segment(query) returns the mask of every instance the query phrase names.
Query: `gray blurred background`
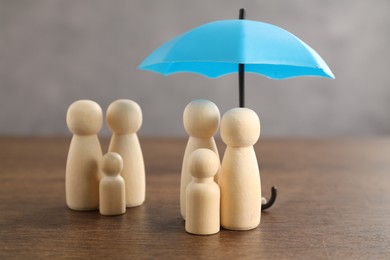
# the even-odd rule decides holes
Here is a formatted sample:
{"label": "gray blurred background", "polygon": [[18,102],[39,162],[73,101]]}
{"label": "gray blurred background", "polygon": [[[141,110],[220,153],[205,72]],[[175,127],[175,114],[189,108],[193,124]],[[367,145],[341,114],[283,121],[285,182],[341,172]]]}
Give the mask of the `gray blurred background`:
{"label": "gray blurred background", "polygon": [[[390,0],[343,0],[313,1],[299,0],[281,1],[194,0],[136,1],[113,0],[109,1],[83,0],[0,0],[0,135],[36,135],[43,136],[70,135],[65,122],[66,108],[74,101],[80,99],[91,99],[97,101],[105,111],[110,102],[121,97],[137,101],[143,109],[144,121],[139,136],[186,136],[181,120],[184,106],[193,99],[204,98],[216,103],[222,114],[230,108],[238,106],[237,74],[230,75],[214,80],[191,74],[177,74],[168,77],[136,69],[140,62],[157,47],[179,34],[210,21],[237,18],[239,7],[247,8],[247,18],[275,24],[291,32],[307,43],[321,55],[336,76],[336,80],[320,78],[300,78],[276,81],[257,75],[247,74],[246,87],[246,106],[258,112],[262,125],[262,137],[332,137],[390,135]],[[102,135],[110,135],[106,125],[102,131]]]}

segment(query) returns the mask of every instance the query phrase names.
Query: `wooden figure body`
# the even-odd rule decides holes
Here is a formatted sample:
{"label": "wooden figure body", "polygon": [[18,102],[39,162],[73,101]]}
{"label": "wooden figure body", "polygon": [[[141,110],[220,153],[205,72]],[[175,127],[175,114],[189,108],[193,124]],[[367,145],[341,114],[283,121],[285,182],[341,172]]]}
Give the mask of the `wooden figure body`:
{"label": "wooden figure body", "polygon": [[142,205],[145,200],[145,172],[143,156],[137,133],[142,124],[142,112],[140,106],[135,102],[130,100],[123,99],[112,102],[107,110],[107,122],[108,126],[112,132],[112,137],[110,142],[108,151],[117,153],[123,158],[123,168],[120,175],[124,178],[126,194],[126,207],[132,207]]}
{"label": "wooden figure body", "polygon": [[248,108],[235,108],[226,112],[222,118],[221,127],[221,138],[227,146],[222,162],[219,180],[219,185],[221,192],[221,226],[227,229],[236,230],[246,230],[255,228],[259,225],[261,216],[261,190],[260,175],[256,155],[253,146],[257,141],[260,135],[260,122],[256,113]]}
{"label": "wooden figure body", "polygon": [[65,180],[66,192],[66,202],[68,207],[75,210],[89,210],[98,209],[99,205],[99,182],[101,175],[99,164],[102,157],[102,150],[97,135],[102,126],[103,120],[103,114],[99,105],[93,101],[87,100],[80,100],[73,103],[69,108],[67,112],[67,124],[70,131],[74,134],[71,141],[67,159]]}
{"label": "wooden figure body", "polygon": [[99,206],[100,214],[105,215],[117,215],[124,214],[126,211],[125,184],[124,179],[119,175],[123,167],[123,162],[121,157],[118,153],[109,152],[103,156],[101,167],[104,174],[100,181],[99,192],[100,203]]}
{"label": "wooden figure body", "polygon": [[[182,217],[185,219],[186,209],[186,188],[188,184],[192,179],[191,175],[189,171],[188,158],[193,151],[200,148],[206,148],[215,152],[219,158],[217,147],[213,136],[216,132],[220,123],[220,113],[217,106],[212,101],[200,99],[199,100],[195,100],[189,103],[186,107],[183,114],[183,121],[184,127],[189,136],[189,139],[185,151],[183,159],[181,175],[180,200],[180,209]],[[217,178],[218,172],[215,178]]]}
{"label": "wooden figure body", "polygon": [[207,149],[198,149],[191,153],[188,160],[189,170],[192,175],[192,181],[187,185],[186,192],[186,213],[185,228],[188,233],[200,235],[208,235],[217,233],[220,229],[220,190],[217,183],[215,183],[213,178],[219,168],[219,159],[214,151]]}

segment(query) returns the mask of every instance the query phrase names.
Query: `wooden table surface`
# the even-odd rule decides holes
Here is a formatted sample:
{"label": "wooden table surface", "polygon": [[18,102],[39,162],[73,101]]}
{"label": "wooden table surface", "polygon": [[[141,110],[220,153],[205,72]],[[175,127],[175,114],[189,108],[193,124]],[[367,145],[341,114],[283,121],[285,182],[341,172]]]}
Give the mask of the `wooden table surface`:
{"label": "wooden table surface", "polygon": [[[147,178],[147,188],[146,203],[139,207],[128,209],[125,215],[113,217],[100,216],[98,211],[80,212],[69,210],[65,204],[65,167],[70,138],[0,138],[0,259],[75,258],[135,259],[146,258],[174,259],[179,258],[240,259],[390,259],[390,138],[370,139],[347,139],[313,140],[308,139],[260,140],[255,147],[260,165],[263,195],[268,197],[271,185],[278,186],[278,198],[273,207],[262,214],[261,226],[251,231],[235,231],[221,230],[218,234],[209,236],[197,236],[186,234],[179,210],[179,195],[181,163],[186,141],[178,139],[140,139],[144,154]],[[103,151],[107,150],[107,139],[102,142]],[[225,147],[219,142],[221,157]]]}

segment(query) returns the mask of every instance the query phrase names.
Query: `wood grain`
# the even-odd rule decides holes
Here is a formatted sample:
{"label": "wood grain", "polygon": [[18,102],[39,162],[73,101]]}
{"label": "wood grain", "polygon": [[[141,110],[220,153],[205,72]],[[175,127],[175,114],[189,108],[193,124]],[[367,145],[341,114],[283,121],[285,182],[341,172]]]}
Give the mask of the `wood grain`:
{"label": "wood grain", "polygon": [[[145,205],[128,209],[125,215],[110,217],[101,216],[98,211],[80,212],[69,210],[65,204],[65,167],[70,138],[0,138],[0,259],[70,258],[149,259],[153,258],[168,259],[186,258],[229,259],[390,259],[390,138],[372,139],[298,140],[260,140],[255,147],[260,165],[263,195],[268,196],[270,185],[277,185],[279,193],[277,201],[268,212],[263,213],[260,226],[252,231],[235,231],[221,230],[218,234],[206,237],[189,235],[185,231],[179,208],[180,171],[186,140],[170,139],[140,139],[145,159],[147,189]],[[107,151],[108,141],[103,140],[103,151]],[[224,146],[217,142],[222,156]]]}

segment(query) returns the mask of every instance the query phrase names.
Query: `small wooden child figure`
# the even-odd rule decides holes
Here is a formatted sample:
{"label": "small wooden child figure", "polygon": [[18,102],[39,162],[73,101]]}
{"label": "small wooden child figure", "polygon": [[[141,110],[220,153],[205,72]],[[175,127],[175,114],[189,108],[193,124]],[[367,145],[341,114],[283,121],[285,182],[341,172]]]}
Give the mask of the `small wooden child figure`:
{"label": "small wooden child figure", "polygon": [[218,233],[220,229],[220,189],[213,179],[218,170],[220,165],[218,156],[211,149],[198,149],[190,154],[189,161],[189,170],[192,176],[192,181],[187,185],[186,192],[186,211],[185,228],[188,233],[200,235],[208,235]]}
{"label": "small wooden child figure", "polygon": [[221,226],[227,229],[236,230],[246,230],[255,228],[259,225],[261,216],[261,192],[260,175],[256,155],[253,146],[257,141],[260,135],[260,122],[258,116],[254,111],[247,108],[235,108],[228,111],[223,115],[221,123],[221,137],[224,143],[227,145],[222,162],[219,179],[219,185],[221,192]]}
{"label": "small wooden child figure", "polygon": [[67,158],[65,183],[66,189],[66,203],[68,207],[74,210],[91,210],[98,209],[99,205],[99,182],[101,175],[99,164],[102,157],[102,150],[97,135],[101,128],[103,123],[103,114],[101,108],[96,102],[89,100],[79,100],[70,105],[68,110],[66,120],[68,128],[73,134]]}
{"label": "small wooden child figure", "polygon": [[189,136],[183,159],[181,175],[180,200],[180,209],[182,217],[185,219],[186,207],[186,188],[191,179],[191,175],[189,171],[188,158],[193,151],[200,148],[210,149],[216,153],[219,158],[218,152],[214,137],[213,137],[219,127],[220,121],[220,113],[218,108],[212,101],[201,99],[190,101],[186,107],[183,114],[183,121],[184,127]]}
{"label": "small wooden child figure", "polygon": [[126,213],[125,187],[124,179],[119,175],[123,167],[123,162],[121,157],[118,153],[109,152],[103,156],[101,167],[104,174],[100,181],[99,189],[100,201],[99,210],[100,208],[100,214],[105,215],[118,215]]}

